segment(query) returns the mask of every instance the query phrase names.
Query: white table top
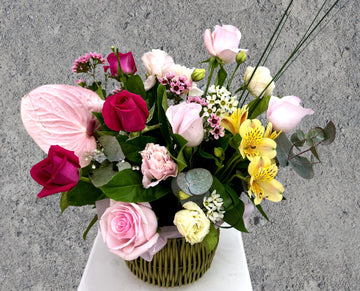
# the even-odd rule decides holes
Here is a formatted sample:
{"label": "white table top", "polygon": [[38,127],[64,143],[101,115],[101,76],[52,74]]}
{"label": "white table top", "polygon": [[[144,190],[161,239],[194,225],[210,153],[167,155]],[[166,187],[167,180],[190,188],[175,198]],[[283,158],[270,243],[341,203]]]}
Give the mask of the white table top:
{"label": "white table top", "polygon": [[[220,241],[210,269],[197,281],[191,284],[180,287],[175,287],[174,289],[202,291],[200,290],[213,291],[225,290],[228,291],[251,291],[252,288],[242,241],[241,233],[233,229],[221,229],[220,234]],[[109,252],[103,241],[100,233],[98,233],[93,246],[79,286],[78,291],[140,291],[165,290],[165,288],[157,287],[142,281],[130,272],[122,259]]]}

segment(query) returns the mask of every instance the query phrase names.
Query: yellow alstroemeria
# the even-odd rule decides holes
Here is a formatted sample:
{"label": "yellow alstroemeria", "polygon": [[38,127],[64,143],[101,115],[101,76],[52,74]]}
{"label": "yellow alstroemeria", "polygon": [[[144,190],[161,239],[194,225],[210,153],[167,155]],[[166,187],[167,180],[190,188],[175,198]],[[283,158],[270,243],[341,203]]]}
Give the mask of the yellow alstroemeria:
{"label": "yellow alstroemeria", "polygon": [[255,119],[244,121],[240,127],[239,133],[242,139],[239,149],[241,154],[243,158],[247,157],[251,161],[254,157],[259,156],[265,156],[271,159],[276,158],[276,149],[277,143],[271,138],[267,137],[266,138],[264,134],[265,130],[260,121]]}
{"label": "yellow alstroemeria", "polygon": [[228,130],[234,135],[235,135],[240,132],[239,131],[241,124],[247,119],[248,113],[247,105],[244,106],[244,107],[236,109],[231,115],[227,115],[223,116],[221,120],[221,124],[224,128]]}
{"label": "yellow alstroemeria", "polygon": [[272,123],[270,122],[268,122],[268,124],[264,134],[264,137],[268,138],[272,138],[270,139],[274,140],[281,134],[282,130],[278,131],[280,132],[274,131],[272,129]]}
{"label": "yellow alstroemeria", "polygon": [[248,168],[248,172],[250,176],[249,185],[249,189],[248,193],[250,197],[254,194],[255,198],[254,202],[257,206],[262,200],[267,199],[274,202],[278,202],[282,200],[282,193],[284,192],[284,188],[280,182],[274,179],[278,171],[277,167],[269,158],[262,156],[258,156],[253,159],[249,164]]}

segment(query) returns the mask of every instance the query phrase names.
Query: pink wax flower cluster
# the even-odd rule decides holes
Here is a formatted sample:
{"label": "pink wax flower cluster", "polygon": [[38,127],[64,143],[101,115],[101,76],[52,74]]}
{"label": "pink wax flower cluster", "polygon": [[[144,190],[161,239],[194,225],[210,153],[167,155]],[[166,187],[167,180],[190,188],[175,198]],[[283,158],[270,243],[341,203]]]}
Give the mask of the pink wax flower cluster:
{"label": "pink wax flower cluster", "polygon": [[134,260],[154,246],[159,238],[159,234],[157,232],[157,219],[155,213],[153,212],[149,203],[129,203],[111,200],[111,204],[109,208],[106,209],[99,222],[102,236],[105,243],[111,252],[119,256],[125,260]]}
{"label": "pink wax flower cluster", "polygon": [[81,56],[77,59],[75,61],[72,68],[73,73],[76,73],[87,72],[92,69],[90,67],[90,63],[91,59],[95,64],[105,64],[105,60],[102,55],[95,52],[91,52]]}
{"label": "pink wax flower cluster", "polygon": [[141,171],[143,175],[143,179],[142,181],[144,188],[154,187],[162,181],[167,179],[169,177],[176,177],[178,170],[177,165],[171,158],[167,151],[166,147],[158,145],[159,144],[148,143],[143,151],[140,152],[142,158]]}
{"label": "pink wax flower cluster", "polygon": [[38,195],[39,199],[40,198],[56,193],[68,191],[76,185],[79,179],[79,167],[80,169],[79,159],[73,152],[56,145],[50,147],[47,158],[33,166],[30,172],[33,179],[38,183],[44,187]]}

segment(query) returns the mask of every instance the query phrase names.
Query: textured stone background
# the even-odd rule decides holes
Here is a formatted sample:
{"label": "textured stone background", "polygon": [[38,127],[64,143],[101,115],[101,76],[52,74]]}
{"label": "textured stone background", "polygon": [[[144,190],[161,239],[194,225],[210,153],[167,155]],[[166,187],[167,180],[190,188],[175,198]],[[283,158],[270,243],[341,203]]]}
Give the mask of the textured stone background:
{"label": "textured stone background", "polygon": [[[57,83],[72,84],[76,78],[71,72],[72,62],[80,55],[90,51],[108,54],[112,45],[119,47],[120,51],[132,51],[143,77],[140,56],[153,48],[162,48],[175,58],[176,62],[191,67],[208,57],[202,38],[204,30],[218,24],[233,24],[242,31],[241,47],[249,49],[249,57],[245,65],[255,65],[271,33],[289,1],[285,0],[207,1],[94,1],[88,0],[66,1],[22,1],[2,0],[0,6],[0,72],[1,76],[0,171],[0,236],[1,240],[0,257],[0,290],[75,290],[79,284],[97,229],[91,231],[86,241],[82,241],[82,233],[95,212],[90,209],[69,209],[61,216],[58,195],[54,195],[35,203],[35,198],[40,188],[29,176],[30,167],[46,156],[27,135],[22,125],[19,109],[21,97],[39,85]],[[337,125],[338,133],[335,143],[320,151],[324,164],[316,166],[316,177],[309,181],[302,180],[291,171],[282,170],[278,178],[285,185],[287,201],[279,204],[263,203],[272,222],[265,222],[256,212],[251,219],[251,233],[243,235],[250,273],[254,290],[357,290],[360,281],[359,224],[360,199],[358,190],[360,165],[358,156],[359,132],[359,17],[360,1],[340,1],[343,8],[278,82],[275,93],[283,96],[293,94],[302,98],[304,106],[315,109],[316,114],[305,119],[301,125],[305,130],[315,123],[323,127],[329,118]],[[323,1],[317,0],[297,0],[285,29],[267,65],[272,72],[276,71],[299,39]]]}

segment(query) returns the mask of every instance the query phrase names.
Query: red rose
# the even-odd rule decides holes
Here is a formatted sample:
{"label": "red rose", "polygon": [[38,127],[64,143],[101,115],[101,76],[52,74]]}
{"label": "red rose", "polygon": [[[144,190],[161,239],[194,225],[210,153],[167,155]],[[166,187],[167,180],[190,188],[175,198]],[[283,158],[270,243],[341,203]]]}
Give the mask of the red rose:
{"label": "red rose", "polygon": [[[137,70],[133,56],[131,52],[124,53],[126,54],[119,53],[119,59],[121,68],[124,73],[134,75]],[[118,61],[116,55],[112,52],[107,58],[107,60],[109,64],[109,66],[104,66],[105,73],[110,67],[110,72],[111,76],[117,76],[118,74]]]}
{"label": "red rose", "polygon": [[102,112],[105,124],[112,130],[117,131],[124,130],[130,132],[136,132],[144,129],[149,113],[146,103],[141,96],[131,93],[125,90],[124,90],[119,93],[108,97],[105,102],[103,106]]}
{"label": "red rose", "polygon": [[79,179],[79,173],[78,168],[80,168],[79,159],[73,152],[65,149],[57,145],[52,145],[49,149],[48,156],[47,158],[33,166],[30,172],[33,179],[38,183],[44,187],[37,196],[40,198],[53,194],[70,190],[76,185]]}

